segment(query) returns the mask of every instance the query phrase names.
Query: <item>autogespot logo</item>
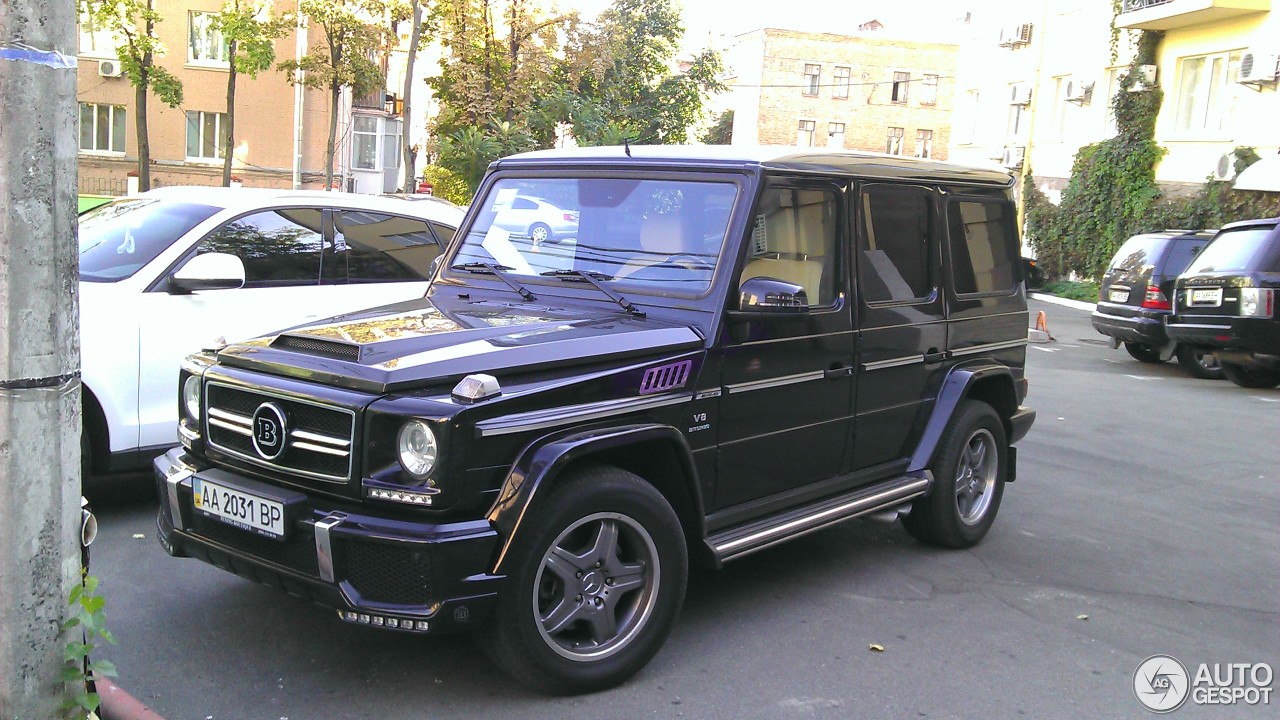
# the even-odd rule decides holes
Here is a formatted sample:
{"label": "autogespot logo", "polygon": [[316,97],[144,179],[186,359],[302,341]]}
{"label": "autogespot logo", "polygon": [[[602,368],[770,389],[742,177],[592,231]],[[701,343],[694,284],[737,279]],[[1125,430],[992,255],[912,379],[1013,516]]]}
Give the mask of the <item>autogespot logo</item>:
{"label": "autogespot logo", "polygon": [[1143,661],[1134,673],[1133,684],[1134,692],[1139,702],[1146,708],[1155,713],[1169,713],[1181,707],[1188,698],[1190,677],[1186,668],[1179,660],[1167,655],[1154,655]]}

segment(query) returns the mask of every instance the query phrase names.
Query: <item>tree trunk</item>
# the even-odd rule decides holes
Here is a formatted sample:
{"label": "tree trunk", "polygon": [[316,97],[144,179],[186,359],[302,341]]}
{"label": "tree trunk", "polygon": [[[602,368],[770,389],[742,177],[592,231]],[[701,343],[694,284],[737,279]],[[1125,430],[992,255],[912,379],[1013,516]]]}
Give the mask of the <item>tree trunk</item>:
{"label": "tree trunk", "polygon": [[326,151],[325,190],[331,190],[333,181],[336,138],[341,91],[341,87],[336,80],[331,83],[331,105],[330,120]]}
{"label": "tree trunk", "polygon": [[235,97],[237,76],[236,67],[237,41],[233,39],[229,44],[229,69],[227,91],[227,119],[223,149],[224,155],[222,182],[223,187],[230,187],[234,146]]}
{"label": "tree trunk", "polygon": [[411,193],[416,191],[415,154],[411,146],[411,97],[414,80],[413,76],[417,50],[421,34],[421,8],[419,0],[412,0],[412,29],[407,59],[403,92],[401,149],[404,166],[404,192]]}
{"label": "tree trunk", "polygon": [[138,187],[140,192],[144,192],[150,189],[150,157],[147,114],[148,77],[147,65],[143,64],[141,71],[141,83],[135,87],[136,127],[138,150]]}

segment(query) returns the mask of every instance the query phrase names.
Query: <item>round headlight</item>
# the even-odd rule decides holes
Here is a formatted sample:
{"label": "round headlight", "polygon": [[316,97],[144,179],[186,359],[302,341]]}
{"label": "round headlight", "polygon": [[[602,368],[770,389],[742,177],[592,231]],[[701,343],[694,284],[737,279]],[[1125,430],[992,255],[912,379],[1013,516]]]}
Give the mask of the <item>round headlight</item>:
{"label": "round headlight", "polygon": [[191,375],[184,381],[182,394],[184,407],[190,419],[195,421],[199,421],[201,408],[200,401],[200,376]]}
{"label": "round headlight", "polygon": [[425,479],[433,470],[438,454],[437,439],[428,424],[420,420],[411,420],[402,427],[398,436],[398,453],[400,462],[406,472],[418,479]]}

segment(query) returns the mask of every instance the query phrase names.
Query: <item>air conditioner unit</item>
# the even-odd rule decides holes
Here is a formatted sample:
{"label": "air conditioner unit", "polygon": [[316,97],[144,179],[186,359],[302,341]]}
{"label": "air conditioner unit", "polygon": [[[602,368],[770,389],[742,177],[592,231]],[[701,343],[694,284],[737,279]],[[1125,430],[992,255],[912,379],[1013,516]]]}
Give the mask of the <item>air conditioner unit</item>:
{"label": "air conditioner unit", "polygon": [[124,74],[119,60],[101,60],[98,64],[98,74],[103,77],[120,77]]}
{"label": "air conditioner unit", "polygon": [[1234,157],[1233,153],[1226,153],[1221,155],[1216,164],[1213,175],[1213,179],[1219,181],[1226,181],[1231,179],[1234,174]]}
{"label": "air conditioner unit", "polygon": [[1021,23],[1002,27],[1000,37],[999,46],[1004,47],[1015,47],[1021,45],[1029,44],[1031,36],[1032,24],[1028,23]]}
{"label": "air conditioner unit", "polygon": [[1029,105],[1031,101],[1032,89],[1029,83],[1015,83],[1011,88],[1010,105]]}
{"label": "air conditioner unit", "polygon": [[1016,169],[1021,168],[1025,155],[1025,146],[1011,146],[1004,148],[1001,164],[1008,169]]}
{"label": "air conditioner unit", "polygon": [[1280,58],[1274,53],[1263,53],[1250,50],[1242,55],[1238,79],[1238,83],[1271,83],[1277,81],[1277,76],[1280,71]]}
{"label": "air conditioner unit", "polygon": [[1065,93],[1065,101],[1081,104],[1085,104],[1090,102],[1092,93],[1094,86],[1094,82],[1085,82],[1075,78],[1071,78],[1066,84]]}

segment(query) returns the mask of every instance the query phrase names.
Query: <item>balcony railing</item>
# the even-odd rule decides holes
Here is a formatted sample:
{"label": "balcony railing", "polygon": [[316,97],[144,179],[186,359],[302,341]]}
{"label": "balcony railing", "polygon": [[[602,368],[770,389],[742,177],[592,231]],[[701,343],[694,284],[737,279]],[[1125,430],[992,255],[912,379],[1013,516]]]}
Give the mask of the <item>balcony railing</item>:
{"label": "balcony railing", "polygon": [[1168,30],[1220,21],[1242,16],[1267,12],[1271,10],[1271,0],[1124,0],[1123,11],[1116,19],[1116,26],[1121,28],[1155,30]]}

